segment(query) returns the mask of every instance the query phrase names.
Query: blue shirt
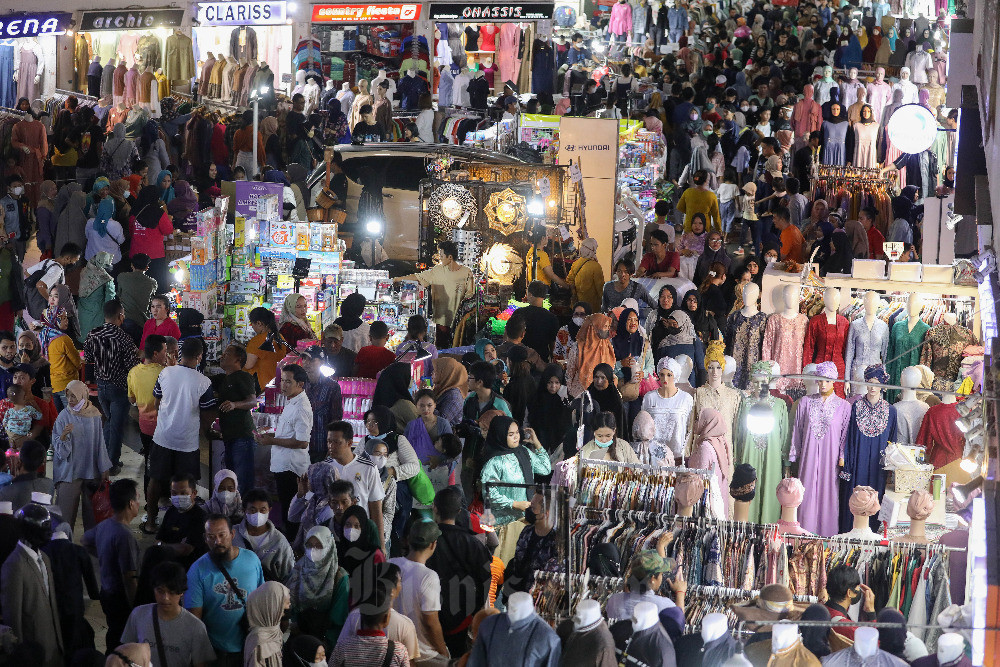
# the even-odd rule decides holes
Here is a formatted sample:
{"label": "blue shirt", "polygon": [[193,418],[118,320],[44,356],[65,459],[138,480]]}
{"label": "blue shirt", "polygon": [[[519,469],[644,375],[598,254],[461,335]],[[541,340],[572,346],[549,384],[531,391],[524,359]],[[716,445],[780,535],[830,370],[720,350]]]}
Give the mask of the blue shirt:
{"label": "blue shirt", "polygon": [[0,199],[0,207],[2,207],[4,218],[4,230],[6,234],[15,234],[15,238],[21,240],[21,228],[20,201],[8,195]]}
{"label": "blue shirt", "polygon": [[245,606],[239,597],[245,598],[264,583],[261,561],[253,551],[240,548],[237,558],[224,564],[239,590],[239,595],[233,592],[223,573],[211,558],[210,553],[201,556],[188,570],[188,587],[184,603],[187,609],[202,608],[201,617],[207,629],[210,640],[216,651],[228,653],[242,653],[245,637],[240,627],[240,622],[245,613]]}

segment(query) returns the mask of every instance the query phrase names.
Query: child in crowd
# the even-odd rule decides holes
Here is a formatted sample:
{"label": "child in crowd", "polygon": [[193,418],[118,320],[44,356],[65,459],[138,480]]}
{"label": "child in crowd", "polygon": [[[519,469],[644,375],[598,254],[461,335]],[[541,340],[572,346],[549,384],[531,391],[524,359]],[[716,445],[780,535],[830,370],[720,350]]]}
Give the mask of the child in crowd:
{"label": "child in crowd", "polygon": [[42,414],[33,406],[28,404],[25,389],[19,385],[10,385],[7,390],[7,399],[10,404],[6,408],[3,415],[3,427],[12,448],[17,449],[30,433],[33,421],[42,418]]}

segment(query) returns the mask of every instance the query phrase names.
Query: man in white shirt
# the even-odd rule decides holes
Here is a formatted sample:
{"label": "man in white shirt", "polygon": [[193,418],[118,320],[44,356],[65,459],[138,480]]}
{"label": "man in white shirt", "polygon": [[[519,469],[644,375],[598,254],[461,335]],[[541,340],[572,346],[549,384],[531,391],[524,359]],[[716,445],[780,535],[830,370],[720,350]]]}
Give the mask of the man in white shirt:
{"label": "man in white shirt", "polygon": [[356,455],[353,449],[353,428],[348,421],[334,421],[327,425],[327,443],[329,457],[322,462],[331,467],[336,478],[349,481],[354,485],[355,502],[368,510],[369,517],[376,525],[382,548],[385,548],[381,538],[384,534],[382,504],[385,494],[378,470],[373,461],[362,446]]}
{"label": "man in white shirt", "polygon": [[[158,415],[148,462],[149,483],[146,496],[158,500],[162,491],[169,487],[169,480],[176,474],[190,474],[196,481],[200,476],[200,434],[205,432],[215,418],[216,399],[209,379],[197,370],[204,351],[202,340],[192,337],[181,345],[179,364],[161,370],[153,389],[153,411]],[[149,516],[142,530],[148,534],[155,531],[155,516]]]}
{"label": "man in white shirt", "polygon": [[415,621],[420,657],[415,663],[423,667],[443,667],[449,663],[449,652],[445,642],[438,614],[441,608],[441,586],[438,574],[424,564],[434,552],[441,533],[440,528],[432,521],[423,520],[413,523],[409,532],[409,552],[405,558],[392,558],[389,562],[398,565],[402,574],[402,591],[393,603],[393,609]]}
{"label": "man in white shirt", "polygon": [[297,492],[299,476],[305,475],[310,463],[308,448],[312,431],[313,415],[312,408],[304,389],[309,377],[302,367],[296,364],[289,364],[281,370],[280,391],[287,400],[277,423],[274,434],[257,434],[256,439],[259,444],[271,446],[270,470],[274,475],[279,498],[281,502],[286,535],[294,538],[298,530],[298,524],[288,522],[288,513],[292,499]]}
{"label": "man in white shirt", "polygon": [[82,249],[74,243],[66,243],[62,248],[58,257],[42,261],[26,270],[26,274],[30,278],[35,272],[45,269],[44,273],[40,276],[35,284],[35,289],[41,298],[36,300],[33,294],[28,305],[29,314],[36,319],[40,318],[48,300],[49,292],[54,286],[65,283],[65,267],[75,264],[79,261],[83,253]]}

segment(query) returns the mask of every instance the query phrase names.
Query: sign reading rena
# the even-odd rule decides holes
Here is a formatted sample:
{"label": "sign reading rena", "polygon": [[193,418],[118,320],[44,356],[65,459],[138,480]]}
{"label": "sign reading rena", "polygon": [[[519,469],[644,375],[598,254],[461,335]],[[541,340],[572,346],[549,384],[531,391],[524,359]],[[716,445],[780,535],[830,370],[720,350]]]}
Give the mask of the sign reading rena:
{"label": "sign reading rena", "polygon": [[554,4],[546,3],[526,3],[510,4],[506,3],[490,4],[455,3],[431,3],[430,8],[430,20],[442,22],[454,21],[459,22],[482,20],[494,22],[513,22],[552,19],[554,11]]}
{"label": "sign reading rena", "polygon": [[0,16],[0,39],[38,36],[63,33],[68,27],[71,19],[71,13],[53,13],[51,14],[15,14]]}
{"label": "sign reading rena", "polygon": [[313,5],[312,22],[355,23],[389,21],[387,22],[415,21],[420,18],[421,10],[421,4],[354,4],[350,5]]}
{"label": "sign reading rena", "polygon": [[145,10],[132,10],[90,11],[83,12],[81,22],[80,31],[123,30],[138,30],[162,27],[181,27],[184,13],[184,9],[163,9]]}
{"label": "sign reading rena", "polygon": [[265,25],[284,24],[286,20],[286,0],[276,1],[240,2],[212,2],[199,4],[198,20],[203,25],[214,25],[218,26],[233,25]]}

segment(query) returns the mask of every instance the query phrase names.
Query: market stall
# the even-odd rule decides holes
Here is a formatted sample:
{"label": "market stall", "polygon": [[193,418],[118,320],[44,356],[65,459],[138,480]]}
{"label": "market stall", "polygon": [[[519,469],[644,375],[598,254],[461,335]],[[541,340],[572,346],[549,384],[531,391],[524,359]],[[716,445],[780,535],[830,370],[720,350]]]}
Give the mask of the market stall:
{"label": "market stall", "polygon": [[[23,13],[10,14],[0,17],[0,79],[13,81],[14,85],[3,86],[0,90],[0,107],[14,108],[18,99],[23,97],[31,101],[53,93],[56,87],[56,73],[57,35],[63,35],[70,25],[71,14],[67,12]],[[79,72],[82,76],[82,90],[87,91],[88,61]]]}

